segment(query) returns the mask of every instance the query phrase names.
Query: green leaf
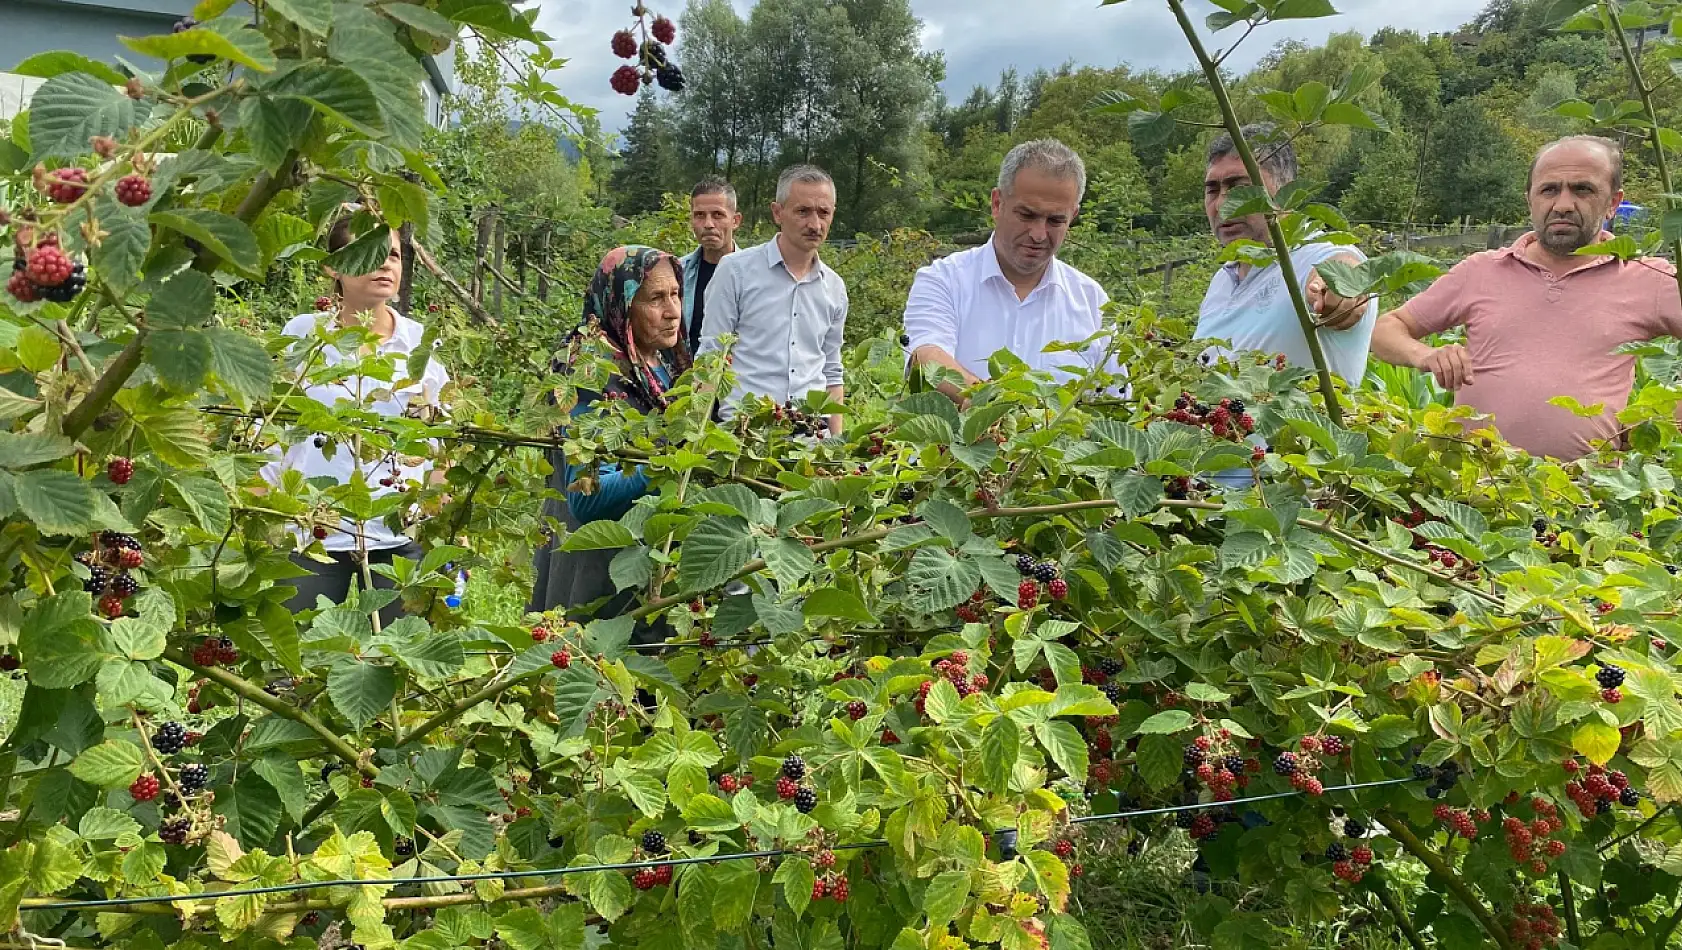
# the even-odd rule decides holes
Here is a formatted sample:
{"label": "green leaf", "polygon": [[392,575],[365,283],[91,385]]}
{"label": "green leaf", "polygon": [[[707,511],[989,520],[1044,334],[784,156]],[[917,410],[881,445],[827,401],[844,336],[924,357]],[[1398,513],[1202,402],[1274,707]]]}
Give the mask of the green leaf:
{"label": "green leaf", "polygon": [[925,503],[917,510],[917,514],[951,543],[953,547],[962,547],[972,534],[970,519],[964,511],[953,504],[935,498]]}
{"label": "green leaf", "polygon": [[267,0],[266,5],[286,19],[318,36],[324,36],[328,33],[332,20],[332,0]]}
{"label": "green leaf", "polygon": [[147,364],[153,368],[161,381],[177,392],[186,393],[198,390],[211,366],[211,352],[210,339],[201,329],[186,330],[155,330],[145,339],[144,350]]}
{"label": "green leaf", "polygon": [[49,79],[63,74],[79,72],[93,76],[112,86],[123,86],[127,80],[123,74],[109,65],[70,51],[57,50],[36,54],[28,57],[9,69],[12,74],[45,79]]}
{"label": "green leaf", "polygon": [[137,103],[103,78],[83,72],[72,72],[55,76],[42,85],[33,95],[28,116],[29,143],[36,161],[52,157],[75,158],[87,154],[92,136],[108,136],[121,140],[144,113],[137,115]]}
{"label": "green leaf", "polygon": [[1135,761],[1140,775],[1152,789],[1165,788],[1177,780],[1183,770],[1183,751],[1179,742],[1167,734],[1148,734],[1141,737],[1135,755]]}
{"label": "green leaf", "polygon": [[437,38],[448,40],[454,40],[460,28],[444,17],[425,7],[408,3],[390,3],[380,7],[381,12],[410,27]]}
{"label": "green leaf", "polygon": [[260,32],[246,26],[242,18],[230,16],[217,19],[188,30],[137,37],[118,36],[119,40],[127,47],[144,55],[166,60],[207,55],[234,62],[260,72],[270,72],[276,67],[276,58],[267,41]]}
{"label": "green leaf", "polygon": [[1270,11],[1270,19],[1275,21],[1289,19],[1326,17],[1337,15],[1329,0],[1283,0]]}
{"label": "green leaf", "polygon": [[62,435],[44,432],[28,432],[22,433],[0,432],[0,467],[15,469],[30,467],[62,458],[70,454],[74,444]]}
{"label": "green leaf", "polygon": [[19,331],[15,349],[24,367],[34,373],[41,373],[57,364],[62,356],[62,349],[56,335],[37,325],[31,324],[24,327]]}
{"label": "green leaf", "polygon": [[784,898],[797,917],[803,916],[812,899],[813,886],[816,878],[815,871],[811,864],[803,855],[792,855],[783,860],[773,878],[773,884],[782,884]]}
{"label": "green leaf", "polygon": [[87,482],[68,472],[54,469],[37,469],[16,474],[13,487],[18,506],[39,532],[45,535],[65,535],[82,533],[90,527],[89,516],[94,504],[93,493]]}
{"label": "green leaf", "polygon": [[1042,745],[1055,763],[1070,777],[1081,783],[1086,782],[1089,754],[1085,741],[1072,724],[1060,720],[1036,724],[1034,730]]}
{"label": "green leaf", "polygon": [[100,278],[121,294],[130,288],[138,276],[151,242],[151,232],[143,211],[137,208],[130,208],[113,203],[100,211],[99,222],[101,229],[107,232],[97,248],[90,250],[90,259]]}
{"label": "green leaf", "polygon": [[797,587],[812,570],[816,562],[816,557],[807,545],[795,539],[780,538],[767,540],[760,545],[761,556],[780,586],[786,589]]}
{"label": "green leaf", "polygon": [[[406,642],[396,650],[396,657],[407,667],[423,677],[434,679],[443,679],[459,671],[465,664],[466,658],[460,638],[451,632],[444,632],[428,630]],[[425,629],[425,622],[410,617]]]}
{"label": "green leaf", "polygon": [[923,896],[923,908],[931,928],[943,928],[945,924],[956,919],[963,910],[970,891],[970,873],[963,871],[950,871],[939,874],[930,882]]}
{"label": "green leaf", "polygon": [[720,863],[712,872],[714,888],[713,922],[720,931],[729,932],[738,930],[743,927],[751,916],[760,880],[760,874],[755,864],[746,860]]}
{"label": "green leaf", "polygon": [[335,707],[340,710],[358,731],[375,718],[394,698],[397,686],[396,674],[388,667],[381,666],[356,658],[346,657],[334,666],[328,677],[327,691]]}
{"label": "green leaf", "polygon": [[209,441],[202,424],[202,414],[189,408],[174,408],[135,413],[134,420],[137,430],[145,436],[148,446],[164,463],[180,468],[188,469],[200,467],[208,460],[210,452]]}
{"label": "green leaf", "polygon": [[1154,510],[1165,494],[1161,480],[1156,477],[1134,473],[1120,474],[1111,480],[1110,487],[1111,494],[1118,504],[1121,511],[1127,518],[1137,518]]}
{"label": "green leaf", "polygon": [[281,815],[281,800],[273,787],[253,770],[242,770],[236,782],[230,786],[217,789],[213,808],[216,815],[222,816],[225,829],[247,848],[263,847],[269,843],[278,827]]}
{"label": "green leaf", "polygon": [[912,591],[911,602],[917,610],[928,612],[946,610],[966,601],[981,583],[980,571],[971,560],[956,557],[942,548],[926,547],[915,551],[904,579]]}
{"label": "green leaf", "polygon": [[747,565],[753,556],[754,541],[744,518],[712,516],[698,524],[681,545],[678,574],[680,586],[686,591],[705,591],[722,585]]}
{"label": "green leaf", "polygon": [[585,523],[576,531],[570,532],[561,546],[561,551],[587,551],[625,548],[636,543],[636,538],[628,528],[616,521],[597,520]]}
{"label": "green leaf", "polygon": [[1618,729],[1598,720],[1587,720],[1576,729],[1572,737],[1572,746],[1575,751],[1597,765],[1605,765],[1616,753],[1620,745],[1621,737]]}
{"label": "green leaf", "polygon": [[141,829],[140,823],[127,814],[107,807],[96,807],[83,814],[78,825],[77,832],[80,837],[90,840],[112,840],[126,835],[139,833]]}
{"label": "green leaf", "polygon": [[[666,790],[660,779],[649,773],[636,771],[627,767],[614,769],[613,777],[634,805],[648,817],[657,818],[665,811],[667,800]],[[626,765],[625,760],[621,760],[616,766]]]}
{"label": "green leaf", "polygon": [[85,782],[103,788],[116,788],[132,784],[141,774],[144,764],[143,752],[135,743],[108,740],[85,751],[68,766],[70,773]]}
{"label": "green leaf", "polygon": [[[251,761],[252,768],[274,788],[287,813],[295,821],[300,821],[307,810],[308,804],[307,786],[297,761],[282,755],[270,755]],[[410,825],[414,819],[411,813]]]}
{"label": "green leaf", "polygon": [[162,627],[139,618],[123,617],[113,622],[109,630],[113,643],[119,652],[133,660],[151,660],[160,656],[165,648],[167,631]]}
{"label": "green leaf", "polygon": [[849,592],[833,587],[824,587],[816,591],[806,599],[802,607],[803,614],[808,618],[821,617],[831,617],[851,620],[864,624],[876,624],[880,622],[859,597]]}
{"label": "green leaf", "polygon": [[181,208],[172,210],[153,212],[148,218],[154,225],[176,231],[193,239],[244,275],[259,280],[260,253],[256,239],[249,228],[236,218],[213,210],[200,208]]}
{"label": "green leaf", "polygon": [[983,789],[996,792],[1005,792],[1020,753],[1021,732],[1015,721],[1009,715],[998,715],[983,729],[980,746],[981,768],[979,783]]}
{"label": "green leaf", "polygon": [[1174,734],[1190,728],[1195,721],[1188,711],[1174,709],[1160,712],[1145,720],[1136,730],[1137,734]]}
{"label": "green leaf", "polygon": [[259,401],[267,398],[272,392],[275,369],[274,361],[263,346],[246,334],[230,328],[213,327],[205,331],[211,350],[211,370],[229,392],[250,401]]}
{"label": "green leaf", "polygon": [[379,268],[391,254],[391,230],[389,226],[382,224],[356,237],[351,243],[329,255],[322,265],[346,276],[358,276],[371,273]]}

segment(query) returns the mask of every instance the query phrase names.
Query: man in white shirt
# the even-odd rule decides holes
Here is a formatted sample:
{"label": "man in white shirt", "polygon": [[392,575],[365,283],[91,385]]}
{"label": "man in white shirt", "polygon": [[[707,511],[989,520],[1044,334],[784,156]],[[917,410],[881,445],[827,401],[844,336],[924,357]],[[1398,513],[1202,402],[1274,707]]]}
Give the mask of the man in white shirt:
{"label": "man in white shirt", "polygon": [[[819,167],[799,164],[782,171],[771,210],[780,230],[770,242],[723,257],[706,291],[699,354],[721,348],[720,337],[729,333],[737,338],[730,351],[738,382],[721,404],[721,416],[731,418],[748,392],[765,397],[780,405],[803,402],[810,391],[824,389],[832,402],[841,403],[844,397],[841,349],[849,299],[841,276],[818,258],[832,223],[837,199],[832,178]],[[841,415],[833,414],[829,420],[831,433],[841,432]]]}
{"label": "man in white shirt", "polygon": [[[1048,344],[1086,340],[1099,330],[1107,295],[1096,281],[1055,257],[1078,213],[1086,182],[1084,164],[1077,154],[1057,140],[1047,139],[1018,144],[1004,158],[992,197],[993,235],[985,245],[950,256],[918,270],[907,301],[904,319],[908,364],[913,374],[932,364],[958,373],[966,389],[989,377],[989,358],[1004,349],[1035,369],[1049,371],[1066,379],[1102,360],[1104,348],[1096,344],[1083,353],[1044,351]],[[937,387],[955,401],[961,401],[962,388],[945,380]]]}
{"label": "man in white shirt", "polygon": [[[1202,303],[1194,338],[1228,340],[1236,350],[1283,354],[1292,366],[1314,367],[1308,344],[1277,263],[1257,268],[1246,262],[1232,262],[1217,271]],[[1316,315],[1318,341],[1331,369],[1354,388],[1363,380],[1372,332],[1379,314],[1375,298],[1344,298],[1331,291],[1314,268],[1331,259],[1359,265],[1366,257],[1350,246],[1317,241],[1292,250],[1291,259],[1311,311]],[[1233,190],[1253,183],[1229,135],[1222,134],[1209,145],[1205,181],[1205,210],[1215,235],[1223,246],[1244,239],[1266,245],[1272,243],[1264,215],[1256,214],[1232,220],[1222,218],[1221,209]],[[1272,195],[1297,177],[1298,163],[1294,148],[1270,125],[1263,123],[1244,127],[1245,138],[1252,143],[1266,190]]]}

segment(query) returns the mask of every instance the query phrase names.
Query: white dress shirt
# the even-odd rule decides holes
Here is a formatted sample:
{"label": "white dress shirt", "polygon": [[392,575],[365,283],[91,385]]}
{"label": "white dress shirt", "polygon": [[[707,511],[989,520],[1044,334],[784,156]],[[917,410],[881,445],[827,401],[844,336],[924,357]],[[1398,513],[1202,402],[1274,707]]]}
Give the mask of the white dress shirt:
{"label": "white dress shirt", "polygon": [[[1255,351],[1285,355],[1290,365],[1312,369],[1313,360],[1299,320],[1277,263],[1253,268],[1240,280],[1237,263],[1229,263],[1215,273],[1202,304],[1194,338],[1228,340],[1235,351]],[[1360,322],[1346,330],[1318,329],[1318,337],[1330,370],[1343,378],[1351,387],[1359,386],[1365,374],[1371,338],[1378,316],[1378,299],[1369,300]],[[1304,245],[1294,250],[1291,257],[1297,279],[1305,291],[1312,268],[1337,256],[1351,255],[1364,262],[1365,256],[1355,247],[1321,242]],[[1211,357],[1226,357],[1232,352],[1218,345],[1205,352]]]}
{"label": "white dress shirt", "polygon": [[766,397],[780,405],[803,401],[808,392],[843,385],[841,349],[849,298],[842,278],[820,260],[802,279],[796,280],[785,264],[776,237],[761,246],[741,250],[722,258],[706,290],[700,354],[720,348],[719,337],[732,333],[737,339],[731,350],[738,385],[721,404],[721,416],[729,419],[747,392]]}
{"label": "white dress shirt", "polygon": [[[441,392],[450,379],[438,358],[430,359],[420,381],[393,391],[392,383],[406,378],[404,363],[421,341],[424,330],[421,324],[393,311],[394,325],[392,336],[378,346],[377,355],[396,357],[396,370],[393,382],[358,375],[323,384],[311,384],[301,389],[305,396],[329,407],[341,402],[359,403],[369,411],[388,417],[401,417],[411,405],[439,405]],[[417,466],[403,465],[400,459],[380,459],[370,462],[358,462],[349,443],[317,446],[313,437],[306,437],[261,470],[264,479],[277,486],[287,470],[299,470],[306,479],[327,476],[342,484],[350,482],[359,463],[374,498],[400,491],[410,479],[424,484],[432,467],[428,460]],[[400,547],[410,540],[387,527],[381,519],[361,525],[368,551]],[[311,337],[320,323],[334,319],[333,313],[313,313],[296,316],[283,327],[283,335],[301,339]],[[327,551],[348,551],[357,549],[357,538],[346,532],[359,530],[354,522],[347,520],[321,542]],[[349,359],[331,345],[324,347],[318,360],[319,366],[335,366]],[[378,484],[389,477],[395,484],[389,487]]]}
{"label": "white dress shirt", "polygon": [[1095,344],[1083,352],[1044,352],[1051,343],[1085,341],[1102,326],[1102,309],[1110,299],[1098,282],[1054,257],[1037,287],[1022,300],[999,266],[992,238],[984,246],[958,252],[918,270],[906,303],[904,322],[907,356],[922,346],[937,345],[976,377],[990,379],[988,360],[997,351],[1006,350],[1036,370],[1052,372],[1062,382],[1093,368],[1103,356],[1104,346]]}

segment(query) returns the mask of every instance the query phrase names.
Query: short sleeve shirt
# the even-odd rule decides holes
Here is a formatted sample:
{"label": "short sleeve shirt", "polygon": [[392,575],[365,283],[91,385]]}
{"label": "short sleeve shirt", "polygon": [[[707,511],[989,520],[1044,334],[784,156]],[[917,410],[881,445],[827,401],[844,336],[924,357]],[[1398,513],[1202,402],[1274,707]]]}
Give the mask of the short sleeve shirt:
{"label": "short sleeve shirt", "polygon": [[[1634,384],[1634,356],[1615,352],[1624,345],[1666,335],[1682,337],[1682,305],[1672,264],[1659,258],[1623,262],[1613,257],[1587,258],[1581,267],[1559,276],[1524,257],[1537,238],[1530,232],[1507,248],[1479,253],[1461,262],[1402,308],[1417,329],[1429,334],[1464,326],[1474,381],[1456,392],[1456,404],[1474,407],[1483,423],[1492,423],[1505,439],[1532,454],[1572,461],[1590,452],[1594,441],[1613,439],[1619,430],[1616,414],[1626,407]],[[1599,415],[1583,418],[1548,400],[1568,395],[1584,406],[1602,405]]]}
{"label": "short sleeve shirt", "polygon": [[[1229,264],[1216,272],[1201,306],[1195,338],[1229,340],[1235,350],[1283,354],[1292,366],[1312,368],[1314,364],[1303,329],[1277,263],[1251,269],[1240,279],[1238,263]],[[1370,301],[1359,323],[1345,330],[1319,329],[1318,337],[1330,370],[1344,379],[1350,386],[1359,386],[1365,374],[1372,333],[1378,317],[1378,301]],[[1364,255],[1353,247],[1315,242],[1295,249],[1290,257],[1301,288],[1306,288],[1311,269],[1333,258],[1347,254],[1364,261]]]}

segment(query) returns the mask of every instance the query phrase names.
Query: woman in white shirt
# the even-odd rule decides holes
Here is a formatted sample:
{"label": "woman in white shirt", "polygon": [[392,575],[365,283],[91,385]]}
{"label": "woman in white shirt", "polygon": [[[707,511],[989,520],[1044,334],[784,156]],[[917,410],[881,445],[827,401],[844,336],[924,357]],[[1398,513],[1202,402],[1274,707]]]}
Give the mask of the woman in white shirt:
{"label": "woman in white shirt", "polygon": [[[408,380],[405,367],[409,356],[422,341],[424,327],[389,306],[400,286],[403,267],[397,233],[393,232],[386,262],[368,274],[352,277],[324,267],[335,281],[338,310],[299,315],[288,322],[282,333],[302,340],[312,338],[320,326],[333,319],[336,329],[359,325],[368,329],[378,341],[371,352],[344,354],[332,345],[323,345],[306,372],[371,357],[388,357],[396,362],[390,381],[356,375],[302,385],[302,393],[327,407],[347,401],[384,416],[399,417],[420,406],[438,407],[448,376],[440,362],[432,357],[418,380]],[[292,560],[312,574],[290,581],[299,590],[287,605],[294,612],[316,608],[318,595],[338,604],[346,598],[353,578],[363,578],[362,551],[370,564],[390,564],[395,556],[419,560],[424,555],[417,543],[378,520],[358,522],[345,519],[336,530],[316,530],[313,537],[331,560],[327,563],[299,553]],[[374,498],[404,490],[412,482],[425,483],[432,473],[429,461],[411,465],[396,457],[359,458],[355,440],[334,443],[319,434],[301,439],[263,469],[264,480],[278,487],[288,470],[296,470],[306,479],[330,477],[342,484],[351,482],[359,470]],[[328,250],[337,251],[352,241],[351,218],[347,213],[329,232]],[[382,625],[388,625],[404,614],[396,601],[380,610]],[[391,581],[370,570],[367,575],[376,588],[392,588]]]}

